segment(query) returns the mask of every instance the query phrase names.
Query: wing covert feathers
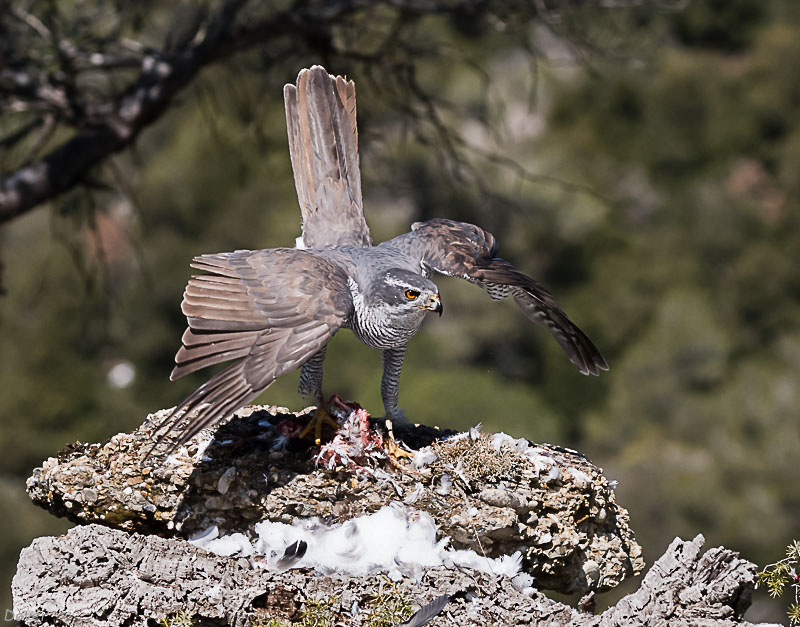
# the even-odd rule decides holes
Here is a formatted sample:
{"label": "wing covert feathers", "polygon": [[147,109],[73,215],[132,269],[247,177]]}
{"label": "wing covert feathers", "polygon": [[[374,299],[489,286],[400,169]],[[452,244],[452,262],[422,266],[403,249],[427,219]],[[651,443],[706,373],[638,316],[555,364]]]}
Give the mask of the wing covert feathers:
{"label": "wing covert feathers", "polygon": [[279,376],[299,367],[328,342],[349,316],[352,303],[344,270],[333,262],[309,251],[289,249],[273,249],[198,256],[193,260],[192,267],[211,273],[192,277],[187,285],[181,307],[188,321],[170,378],[175,379],[209,366],[230,361],[234,362],[202,385],[176,407],[159,428],[162,438],[172,433],[177,436],[171,447],[181,444],[206,427],[224,420],[237,409],[255,398]]}
{"label": "wing covert feathers", "polygon": [[303,222],[303,242],[306,248],[319,248],[338,245],[371,246],[372,242],[363,214],[356,117],[355,84],[339,76],[331,76],[320,65],[300,71],[295,85],[287,84],[284,88],[285,106],[290,155]]}
{"label": "wing covert feathers", "polygon": [[542,324],[548,329],[572,362],[584,375],[598,375],[600,370],[609,370],[604,358],[588,337],[570,320],[551,295],[539,282],[515,269],[509,262],[497,257],[497,244],[493,235],[474,225],[442,219],[436,219],[413,224],[410,236],[412,253],[419,257],[423,266],[442,274],[459,277],[480,285],[496,300],[512,295],[521,312],[530,320]]}

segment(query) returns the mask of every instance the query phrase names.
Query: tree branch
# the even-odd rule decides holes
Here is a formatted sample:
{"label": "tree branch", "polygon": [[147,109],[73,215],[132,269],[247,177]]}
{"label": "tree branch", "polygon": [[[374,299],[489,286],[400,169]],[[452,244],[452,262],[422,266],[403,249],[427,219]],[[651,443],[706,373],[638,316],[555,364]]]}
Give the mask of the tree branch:
{"label": "tree branch", "polygon": [[[189,20],[191,29],[158,52],[126,37],[121,17],[104,35],[83,31],[86,15],[64,29],[58,14],[42,19],[20,9],[15,13],[23,29],[7,47],[11,56],[0,59],[0,111],[52,116],[58,129],[65,123],[77,129],[74,135],[39,159],[24,164],[0,179],[0,225],[84,182],[90,171],[112,155],[130,147],[145,128],[161,117],[204,67],[223,60],[235,53],[281,39],[290,42],[298,57],[309,51],[397,70],[396,56],[409,50],[401,38],[405,26],[426,15],[446,15],[455,20],[481,20],[490,16],[525,24],[546,13],[588,5],[603,6],[607,0],[565,0],[554,3],[517,0],[494,4],[484,0],[385,0],[382,4],[363,0],[339,0],[319,4],[296,0],[288,9],[256,17],[244,14],[257,10],[248,0],[228,0],[210,17],[203,13]],[[352,17],[362,18],[359,24],[389,23],[389,32],[375,52],[365,56],[352,41],[337,42],[333,31]],[[465,164],[441,129],[442,121],[419,90],[414,91],[413,61],[408,59],[399,64],[406,72],[406,88],[412,88],[412,96],[420,99],[450,157],[457,175]],[[98,76],[112,79],[118,71],[131,80],[124,91],[97,97]],[[25,121],[11,136],[15,144],[36,126]],[[265,54],[261,71],[268,71],[280,61]],[[415,50],[417,57],[434,55],[436,45],[427,50]],[[50,46],[33,54],[24,48],[37,45]],[[62,32],[82,37],[81,41],[68,39]],[[92,82],[81,79],[87,72],[94,73]],[[137,66],[140,74],[130,79],[129,73]]]}
{"label": "tree branch", "polygon": [[83,180],[90,170],[112,155],[130,146],[142,130],[158,119],[172,103],[176,95],[189,84],[204,67],[242,49],[298,27],[290,13],[278,13],[258,25],[235,30],[233,25],[242,1],[230,2],[210,26],[201,42],[166,58],[150,54],[143,59],[141,75],[115,102],[92,107],[89,117],[98,120],[84,127],[74,136],[42,158],[19,169],[0,181],[0,223],[5,222],[30,210],[39,204],[68,190]]}

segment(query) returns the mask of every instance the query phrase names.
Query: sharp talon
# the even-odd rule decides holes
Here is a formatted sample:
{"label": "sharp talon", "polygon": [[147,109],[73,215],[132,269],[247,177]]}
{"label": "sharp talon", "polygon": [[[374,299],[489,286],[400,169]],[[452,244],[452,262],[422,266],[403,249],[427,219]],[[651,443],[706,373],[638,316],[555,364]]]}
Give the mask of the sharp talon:
{"label": "sharp talon", "polygon": [[314,441],[316,445],[320,445],[322,440],[322,434],[323,422],[331,427],[334,431],[338,431],[340,427],[339,423],[330,416],[324,407],[317,407],[313,415],[298,436],[300,439],[304,438],[311,433],[312,429],[314,433]]}
{"label": "sharp talon", "polygon": [[397,441],[394,436],[392,419],[386,417],[385,421],[385,425],[387,429],[387,437],[385,440],[385,447],[390,458],[396,461],[403,458],[410,458],[413,456],[405,450]]}

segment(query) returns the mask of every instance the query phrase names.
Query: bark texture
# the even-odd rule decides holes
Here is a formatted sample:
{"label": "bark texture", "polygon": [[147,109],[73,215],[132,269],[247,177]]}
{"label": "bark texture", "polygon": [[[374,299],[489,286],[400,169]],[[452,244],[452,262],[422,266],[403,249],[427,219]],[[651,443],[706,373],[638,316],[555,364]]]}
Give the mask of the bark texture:
{"label": "bark texture", "polygon": [[[92,169],[123,149],[132,146],[139,133],[162,116],[179,94],[205,66],[225,58],[231,54],[292,30],[301,38],[307,29],[301,28],[289,13],[281,12],[255,25],[239,25],[236,18],[244,3],[239,0],[230,0],[211,20],[203,37],[170,54],[153,54],[142,57],[140,75],[125,90],[108,101],[86,108],[79,129],[72,137],[40,159],[24,165],[0,180],[0,224],[30,210],[39,204],[61,194],[84,181]],[[35,82],[29,77],[18,78],[8,70],[0,73],[0,86],[21,81],[25,84]],[[69,94],[59,94],[59,101],[69,102]]]}
{"label": "bark texture", "polygon": [[[130,533],[97,525],[76,526],[65,536],[40,538],[22,552],[13,585],[15,617],[27,626],[93,626],[146,625],[164,616],[191,616],[195,624],[244,626],[269,624],[269,620],[297,621],[314,611],[319,625],[397,625],[421,605],[442,594],[453,595],[443,612],[427,624],[436,627],[484,624],[596,627],[648,625],[717,626],[750,625],[740,619],[748,605],[757,567],[724,548],[711,549],[701,556],[702,535],[689,542],[676,539],[648,572],[640,589],[597,617],[577,611],[533,591],[529,597],[514,589],[506,577],[438,568],[430,571],[419,583],[405,579],[389,586],[383,578],[320,577],[299,571],[270,574],[243,558],[226,558],[207,553],[180,539]],[[404,608],[397,622],[375,622],[381,606],[386,607],[397,600]]]}

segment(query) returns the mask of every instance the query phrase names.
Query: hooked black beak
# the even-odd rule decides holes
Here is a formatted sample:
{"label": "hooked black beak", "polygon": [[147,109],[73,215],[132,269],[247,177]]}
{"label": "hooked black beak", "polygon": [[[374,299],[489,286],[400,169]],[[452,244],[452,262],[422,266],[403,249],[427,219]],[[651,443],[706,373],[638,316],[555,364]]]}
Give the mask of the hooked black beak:
{"label": "hooked black beak", "polygon": [[441,318],[443,307],[441,303],[440,298],[438,294],[432,294],[424,304],[417,305],[418,308],[438,313]]}
{"label": "hooked black beak", "polygon": [[438,294],[432,297],[429,309],[434,312],[438,313],[439,317],[441,317],[443,310],[443,306],[441,302]]}

